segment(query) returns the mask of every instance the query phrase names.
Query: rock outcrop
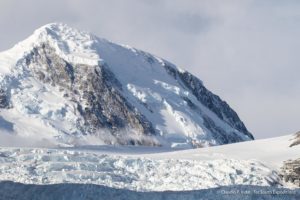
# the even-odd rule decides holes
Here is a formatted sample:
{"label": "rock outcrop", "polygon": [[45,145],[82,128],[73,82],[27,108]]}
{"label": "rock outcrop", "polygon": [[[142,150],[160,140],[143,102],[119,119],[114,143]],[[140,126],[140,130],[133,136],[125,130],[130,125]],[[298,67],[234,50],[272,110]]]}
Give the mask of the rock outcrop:
{"label": "rock outcrop", "polygon": [[9,106],[9,102],[8,97],[5,90],[1,89],[0,90],[0,108],[4,109],[2,108],[8,108]]}
{"label": "rock outcrop", "polygon": [[[151,123],[126,100],[121,94],[122,86],[120,82],[116,79],[114,75],[107,66],[99,64],[99,65],[92,66],[80,64],[76,65],[69,63],[57,55],[54,49],[48,44],[42,44],[42,45],[34,48],[31,53],[26,56],[26,64],[33,73],[34,77],[46,84],[49,84],[54,87],[59,87],[59,90],[64,93],[64,97],[72,102],[76,103],[76,112],[79,116],[77,120],[77,128],[84,134],[92,134],[98,131],[96,129],[106,128],[112,131],[113,134],[123,128],[133,129],[138,133],[148,135],[155,135],[155,131]],[[143,141],[126,141],[132,144],[141,144]],[[79,120],[83,117],[83,121]]]}
{"label": "rock outcrop", "polygon": [[300,145],[300,132],[297,132],[295,135],[295,137],[291,145],[289,146],[292,147],[298,145]]}
{"label": "rock outcrop", "polygon": [[285,161],[283,167],[281,169],[282,177],[285,182],[289,182],[296,185],[298,187],[300,187],[300,159],[295,159],[297,160],[291,160]]}

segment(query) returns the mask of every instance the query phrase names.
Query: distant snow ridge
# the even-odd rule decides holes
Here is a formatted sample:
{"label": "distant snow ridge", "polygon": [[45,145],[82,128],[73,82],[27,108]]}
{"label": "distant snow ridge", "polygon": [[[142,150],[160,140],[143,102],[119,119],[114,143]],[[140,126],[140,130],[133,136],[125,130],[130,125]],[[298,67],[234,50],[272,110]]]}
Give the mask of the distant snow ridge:
{"label": "distant snow ridge", "polygon": [[75,141],[81,140],[90,143],[86,136],[95,135],[104,143],[132,144],[137,145],[161,145],[186,148],[207,146],[231,143],[254,139],[243,123],[229,105],[207,89],[199,79],[186,71],[179,69],[171,63],[145,52],[126,46],[118,45],[85,32],[78,31],[63,24],[47,24],[36,31],[32,36],[7,51],[0,54],[0,112],[2,124],[14,124],[5,131],[19,135],[51,140],[65,144],[73,145]]}

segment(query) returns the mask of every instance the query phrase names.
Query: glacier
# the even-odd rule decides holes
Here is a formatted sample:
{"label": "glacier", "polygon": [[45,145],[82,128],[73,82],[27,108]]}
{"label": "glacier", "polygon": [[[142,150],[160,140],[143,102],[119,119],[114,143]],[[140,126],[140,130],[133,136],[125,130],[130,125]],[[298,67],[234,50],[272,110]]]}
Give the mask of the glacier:
{"label": "glacier", "polygon": [[300,191],[297,187],[285,182],[280,177],[280,168],[285,160],[299,158],[300,145],[289,147],[293,135],[281,137],[205,148],[182,150],[175,150],[169,147],[115,146],[108,145],[94,146],[38,148],[30,147],[0,147],[0,199],[88,199],[105,199],[109,198],[116,199],[229,199],[264,199],[268,200],[279,199],[299,199]]}

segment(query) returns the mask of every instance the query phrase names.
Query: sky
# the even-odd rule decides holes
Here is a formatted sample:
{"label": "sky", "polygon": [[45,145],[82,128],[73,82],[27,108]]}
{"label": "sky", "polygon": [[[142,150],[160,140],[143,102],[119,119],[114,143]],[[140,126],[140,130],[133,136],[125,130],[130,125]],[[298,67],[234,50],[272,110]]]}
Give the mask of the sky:
{"label": "sky", "polygon": [[289,134],[300,130],[300,54],[300,1],[293,0],[180,0],[40,0],[0,0],[0,51],[6,50],[27,37],[37,28],[50,22],[62,22],[76,28],[91,32],[99,36],[117,43],[126,44],[141,49],[168,60],[180,67],[190,71],[202,80],[206,87],[218,95],[233,108],[256,138],[264,138]]}

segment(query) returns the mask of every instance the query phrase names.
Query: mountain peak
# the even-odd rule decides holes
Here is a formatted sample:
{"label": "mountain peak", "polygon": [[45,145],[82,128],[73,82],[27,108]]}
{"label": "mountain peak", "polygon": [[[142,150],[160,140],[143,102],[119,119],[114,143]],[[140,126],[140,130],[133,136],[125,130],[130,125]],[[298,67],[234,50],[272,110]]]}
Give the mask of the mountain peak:
{"label": "mountain peak", "polygon": [[89,33],[72,28],[65,24],[61,23],[51,23],[41,27],[34,31],[32,35],[25,40],[14,47],[17,51],[22,51],[26,53],[34,48],[43,44],[47,44],[56,50],[56,52],[62,56],[66,60],[73,63],[79,63],[93,65],[97,65],[100,60],[101,60],[95,51],[94,44],[98,42],[99,38],[96,37]]}
{"label": "mountain peak", "polygon": [[[72,28],[66,24],[58,22],[53,22],[55,23],[50,23],[42,26],[38,28],[34,31],[34,34],[40,35],[39,34],[45,33],[49,34],[50,33],[46,31],[50,30],[56,32],[62,32],[63,29],[72,29],[73,33],[75,30],[76,29]],[[76,31],[78,31],[77,29]]]}
{"label": "mountain peak", "polygon": [[71,27],[66,24],[62,23],[49,23],[35,30],[33,36],[35,36],[37,40],[37,38],[49,37],[55,40],[71,40],[75,41],[79,40],[79,41],[84,39],[87,40],[92,40],[96,37],[90,33],[83,31],[77,30],[79,29],[73,28]]}

